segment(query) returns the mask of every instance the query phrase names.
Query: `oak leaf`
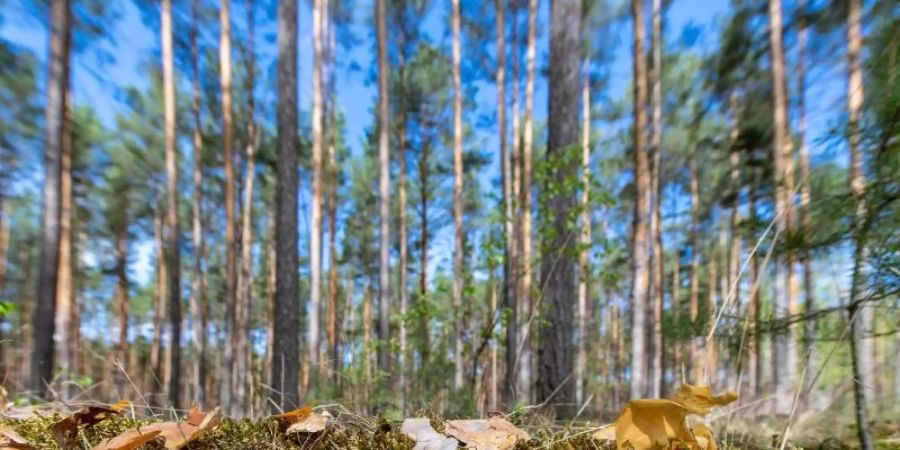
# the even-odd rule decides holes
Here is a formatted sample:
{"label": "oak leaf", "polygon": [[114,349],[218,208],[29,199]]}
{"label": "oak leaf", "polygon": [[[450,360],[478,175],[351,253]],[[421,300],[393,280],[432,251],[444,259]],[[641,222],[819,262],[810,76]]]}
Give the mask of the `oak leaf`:
{"label": "oak leaf", "polygon": [[219,425],[222,419],[219,407],[208,413],[200,411],[197,407],[192,407],[184,422],[168,422],[156,423],[128,430],[116,437],[100,443],[94,450],[128,450],[136,448],[149,441],[158,437],[164,439],[164,445],[167,450],[178,450]]}

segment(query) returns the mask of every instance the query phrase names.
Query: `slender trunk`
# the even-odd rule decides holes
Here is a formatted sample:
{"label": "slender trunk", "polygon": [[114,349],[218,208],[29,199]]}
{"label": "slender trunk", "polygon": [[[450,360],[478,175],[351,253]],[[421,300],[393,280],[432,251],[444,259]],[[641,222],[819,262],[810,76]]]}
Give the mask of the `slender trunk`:
{"label": "slender trunk", "polygon": [[[264,364],[264,368],[271,368],[273,361],[272,357],[274,348],[274,333],[273,331],[276,313],[275,307],[276,303],[277,286],[276,227],[276,221],[273,207],[269,205],[267,216],[268,235],[266,246],[266,261],[267,267],[266,290],[267,303],[266,310],[266,356]],[[267,384],[271,386],[272,380],[265,377],[271,377],[271,373],[264,375]]]}
{"label": "slender trunk", "polygon": [[[789,132],[782,31],[782,7],[781,0],[769,0],[769,14],[772,82],[773,86],[773,159],[775,167],[775,204],[776,216],[780,217],[778,225],[781,230],[790,230],[791,224],[793,189],[793,164],[791,156],[791,142]],[[777,337],[776,354],[774,367],[776,393],[783,398],[790,398],[796,374],[796,344],[793,334],[793,327],[788,324],[788,330]],[[776,318],[786,319],[796,311],[796,290],[793,267],[794,261],[793,253],[789,248],[782,271],[786,276],[785,291],[776,302]],[[778,412],[787,412],[788,402],[776,402],[775,407]]]}
{"label": "slender trunk", "polygon": [[[748,353],[748,392],[753,397],[759,397],[762,393],[762,346],[760,304],[761,297],[759,293],[760,275],[759,259],[755,251],[750,256],[749,278],[751,289],[749,296],[748,313],[749,328]],[[756,220],[757,181],[755,172],[753,172],[748,194],[748,220],[755,228]],[[754,227],[750,232],[748,242],[757,242],[756,233]]]}
{"label": "slender trunk", "polygon": [[849,310],[851,321],[850,337],[857,433],[862,450],[871,450],[873,446],[868,420],[868,390],[873,384],[871,339],[864,339],[864,335],[869,332],[871,317],[871,310],[866,308],[864,294],[865,275],[863,271],[866,257],[865,234],[867,207],[865,200],[866,183],[860,146],[859,122],[864,96],[863,78],[859,55],[862,45],[861,12],[861,2],[857,0],[850,0],[849,5],[847,25],[848,59],[848,120],[850,157],[849,189],[855,203],[855,219],[852,232],[855,247],[851,286]]}
{"label": "slender trunk", "polygon": [[[727,296],[732,286],[738,282],[740,268],[742,241],[740,232],[741,222],[740,210],[741,190],[740,174],[741,158],[738,146],[738,140],[740,136],[740,123],[737,94],[733,91],[729,99],[730,107],[732,114],[732,127],[729,140],[731,149],[729,157],[730,169],[731,194],[733,198],[730,220],[730,244],[727,277],[728,283],[724,288]],[[734,290],[733,299],[723,299],[735,305],[735,310],[740,311],[740,294],[739,283]]]}
{"label": "slender trunk", "polygon": [[586,57],[582,64],[582,126],[581,133],[582,159],[581,163],[582,167],[581,218],[579,268],[577,319],[577,350],[575,372],[575,402],[579,407],[583,404],[587,372],[587,345],[588,329],[587,325],[588,317],[587,307],[588,297],[588,280],[590,276],[589,253],[591,242],[590,185],[591,176],[590,167],[591,147],[590,143],[591,127],[591,109],[589,67],[589,61]]}
{"label": "slender trunk", "polygon": [[427,304],[428,298],[428,270],[429,226],[428,214],[429,198],[429,169],[428,165],[429,155],[429,148],[427,144],[422,146],[419,162],[419,177],[421,188],[419,213],[421,226],[420,237],[420,272],[419,301],[423,306],[419,308],[424,311],[421,321],[421,359],[423,366],[430,363],[430,332],[429,327],[430,321]]}
{"label": "slender trunk", "polygon": [[[409,361],[408,334],[406,319],[408,311],[408,218],[407,214],[408,198],[406,149],[407,145],[407,115],[405,106],[400,106],[397,154],[398,170],[398,180],[397,184],[398,196],[398,237],[399,241],[398,280],[397,289],[399,294],[401,319],[399,325],[399,353],[398,365],[401,411],[405,408],[405,399],[408,388],[407,374]],[[403,84],[404,76],[404,62],[403,55],[399,54],[398,78]],[[405,98],[400,100],[405,102]]]}
{"label": "slender trunk", "polygon": [[367,286],[364,294],[363,303],[362,323],[363,333],[363,363],[364,385],[364,392],[370,393],[372,388],[371,384],[372,382],[373,372],[371,352],[372,340],[372,297],[373,295],[371,286]]}
{"label": "slender trunk", "polygon": [[648,195],[651,181],[649,175],[646,142],[646,122],[647,86],[646,61],[644,55],[645,26],[644,21],[644,6],[642,0],[632,0],[632,9],[634,34],[633,38],[634,90],[634,169],[635,189],[632,258],[632,331],[631,396],[635,399],[647,394],[647,367],[646,318],[649,284],[648,223],[649,215]]}
{"label": "slender trunk", "polygon": [[651,52],[652,60],[651,79],[652,87],[651,96],[652,132],[650,138],[650,152],[652,156],[650,163],[650,176],[651,180],[650,193],[651,200],[650,231],[652,241],[650,253],[651,265],[651,287],[653,319],[652,324],[652,341],[650,359],[650,397],[657,398],[662,396],[664,377],[663,310],[663,260],[661,202],[661,173],[662,103],[661,81],[662,45],[662,0],[652,0]]}
{"label": "slender trunk", "polygon": [[28,382],[29,390],[44,397],[50,393],[46,388],[53,376],[54,336],[58,276],[59,270],[61,170],[66,114],[65,97],[69,87],[69,74],[71,19],[70,0],[61,0],[51,3],[50,34],[50,55],[48,61],[48,77],[45,112],[46,137],[44,147],[44,175],[39,268],[35,302],[32,313],[30,372]]}
{"label": "slender trunk", "polygon": [[498,343],[495,332],[496,323],[494,321],[497,316],[498,300],[497,284],[495,280],[491,280],[493,281],[490,285],[491,292],[490,303],[490,318],[489,325],[492,327],[490,331],[492,338],[492,342],[490,358],[490,384],[488,388],[488,406],[492,411],[497,409],[499,404],[498,399],[498,383],[497,379],[498,359]]}
{"label": "slender trunk", "polygon": [[702,373],[701,345],[702,341],[699,336],[695,336],[699,333],[698,325],[699,311],[699,290],[700,262],[699,239],[700,226],[699,209],[699,174],[697,164],[698,155],[697,150],[696,133],[692,132],[692,150],[689,163],[690,168],[691,222],[690,240],[691,250],[690,280],[689,293],[689,311],[692,328],[690,347],[691,371],[690,383],[699,383]]}
{"label": "slender trunk", "polygon": [[0,293],[4,293],[6,286],[6,277],[8,262],[8,248],[10,233],[10,221],[11,221],[9,204],[0,193]]}
{"label": "slender trunk", "polygon": [[337,231],[337,195],[340,184],[340,172],[337,165],[336,148],[337,132],[336,100],[334,56],[335,46],[335,38],[334,25],[331,21],[331,14],[326,7],[328,19],[325,23],[328,27],[326,35],[328,40],[327,57],[329,80],[328,87],[327,116],[326,139],[328,147],[328,170],[327,174],[329,178],[328,203],[329,267],[328,306],[327,331],[332,370],[332,383],[337,387],[340,382],[341,360],[340,349],[339,298],[339,270],[337,259],[336,235]]}
{"label": "slender trunk", "polygon": [[134,370],[138,368],[128,366],[128,334],[129,294],[130,286],[127,271],[128,243],[128,233],[127,229],[128,221],[126,209],[122,208],[123,216],[116,231],[116,240],[115,244],[116,264],[115,268],[116,280],[116,288],[114,296],[116,301],[118,337],[115,353],[118,367],[113,367],[115,387],[120,396],[124,395],[128,389],[128,382],[125,370]]}
{"label": "slender trunk", "polygon": [[452,76],[454,95],[454,119],[453,170],[454,176],[453,199],[454,244],[452,299],[453,309],[457,316],[454,321],[454,357],[455,369],[453,387],[455,391],[463,387],[462,332],[459,315],[462,307],[463,273],[464,250],[463,245],[463,205],[462,201],[463,181],[462,140],[462,101],[460,67],[460,0],[452,0],[453,55]]}
{"label": "slender trunk", "polygon": [[192,318],[192,345],[193,349],[192,368],[192,402],[201,406],[206,406],[205,386],[206,370],[206,332],[205,321],[199,320],[206,301],[205,291],[202,287],[203,267],[203,231],[202,222],[203,150],[202,126],[200,112],[201,95],[198,40],[199,26],[199,0],[192,0],[192,22],[190,34],[192,77],[192,101],[191,106],[193,118],[192,140],[193,146],[193,171],[192,224],[192,238],[195,254],[194,265],[191,277],[190,313]]}
{"label": "slender trunk", "polygon": [[225,180],[225,228],[226,251],[225,294],[225,338],[223,360],[221,369],[220,402],[227,411],[232,408],[234,358],[236,334],[237,268],[235,217],[235,178],[233,166],[233,127],[232,94],[231,43],[230,0],[221,0],[220,18],[220,45],[219,49],[223,134],[223,153]]}
{"label": "slender trunk", "polygon": [[[672,280],[671,307],[674,322],[680,324],[682,311],[681,286],[681,249],[676,249],[673,259]],[[685,382],[680,375],[684,372],[683,350],[684,348],[682,340],[677,340],[674,344],[674,353],[671,359],[672,363],[670,369],[673,376],[673,380]]]}
{"label": "slender trunk", "polygon": [[152,399],[154,407],[162,404],[161,398],[163,375],[162,340],[163,320],[167,313],[166,303],[168,287],[168,266],[165,256],[164,247],[162,206],[157,203],[154,213],[154,237],[157,261],[153,321],[153,334],[150,355],[151,376],[150,383],[150,390],[154,395]]}
{"label": "slender trunk", "polygon": [[378,369],[386,373],[390,373],[390,309],[390,261],[389,257],[390,247],[390,189],[389,118],[388,75],[387,59],[386,0],[376,0],[376,18],[378,57],[379,119],[379,149],[378,153],[379,169],[379,198],[380,234],[379,269],[379,318],[378,337],[382,344],[378,348]]}
{"label": "slender trunk", "polygon": [[520,312],[519,337],[519,401],[528,402],[532,397],[533,384],[532,373],[533,362],[532,361],[533,347],[531,326],[533,321],[532,265],[532,215],[533,135],[533,111],[536,34],[536,27],[538,0],[529,0],[528,29],[528,38],[526,54],[526,72],[525,111],[523,127],[523,133],[521,193],[521,265],[521,295],[519,299]]}
{"label": "slender trunk", "polygon": [[314,50],[312,100],[312,159],[311,163],[312,193],[310,208],[310,248],[310,297],[307,332],[307,359],[311,368],[310,373],[312,385],[316,385],[317,375],[320,370],[319,363],[319,311],[321,295],[321,255],[322,215],[321,210],[323,198],[322,192],[323,186],[323,80],[323,24],[326,19],[325,15],[327,0],[313,0],[313,46]]}
{"label": "slender trunk", "polygon": [[[711,246],[707,258],[707,265],[708,283],[706,316],[708,327],[712,329],[714,322],[714,315],[716,311],[717,303],[718,267],[715,255],[715,249]],[[716,382],[717,366],[716,343],[715,338],[711,340],[706,340],[705,357],[705,369],[701,384],[710,385]]]}
{"label": "slender trunk", "polygon": [[[808,235],[811,231],[809,227],[809,212],[811,200],[810,185],[810,156],[806,138],[807,124],[805,95],[806,91],[806,46],[808,38],[808,32],[806,20],[801,16],[800,30],[797,37],[798,57],[796,70],[798,103],[797,107],[799,144],[800,186],[799,224],[802,235]],[[805,300],[805,313],[809,318],[815,311],[815,302],[812,267],[812,260],[809,250],[803,249],[800,255],[800,262],[803,268],[803,288]],[[808,355],[806,361],[807,373],[812,373],[817,366],[814,349],[815,320],[807,319],[804,324],[804,354]],[[806,9],[806,0],[801,0],[798,5],[798,9],[805,15]]]}
{"label": "slender trunk", "polygon": [[277,264],[275,310],[273,333],[274,338],[271,369],[272,402],[279,407],[274,409],[289,410],[299,405],[299,364],[299,294],[298,283],[297,194],[298,190],[297,155],[297,0],[279,1],[278,16],[278,93],[277,112],[278,158],[276,185],[276,260]]}
{"label": "slender trunk", "polygon": [[550,71],[547,161],[558,167],[552,180],[548,180],[545,187],[558,186],[543,202],[555,214],[549,222],[555,232],[552,237],[546,237],[542,243],[541,284],[543,291],[541,302],[541,344],[539,348],[538,401],[551,401],[559,407],[553,408],[564,417],[574,414],[574,383],[569,382],[574,370],[572,338],[574,330],[574,310],[577,238],[570,237],[576,233],[575,227],[569,224],[577,207],[577,192],[563,187],[578,176],[578,160],[567,155],[579,142],[579,69],[581,65],[580,18],[582,9],[581,0],[558,1],[551,4]]}
{"label": "slender trunk", "polygon": [[[57,365],[59,370],[58,381],[63,387],[57,391],[65,402],[74,393],[69,382],[76,377],[73,367],[76,356],[71,353],[70,343],[75,339],[71,334],[75,295],[73,276],[74,263],[73,250],[73,204],[72,151],[72,102],[69,81],[63,95],[64,110],[60,180],[60,197],[58,274],[56,292],[56,341],[60,343],[56,350]],[[67,34],[67,48],[69,38]]]}
{"label": "slender trunk", "polygon": [[181,407],[180,400],[180,364],[182,315],[180,289],[180,258],[179,249],[180,233],[178,221],[178,205],[177,201],[178,177],[176,141],[176,116],[173,43],[172,38],[172,23],[171,0],[162,0],[161,41],[163,65],[165,120],[165,142],[167,185],[167,193],[168,255],[170,272],[168,277],[169,285],[168,291],[170,334],[169,388],[168,397],[169,405],[176,408]]}
{"label": "slender trunk", "polygon": [[32,352],[33,310],[35,306],[34,291],[29,286],[33,287],[33,251],[29,248],[20,248],[18,255],[18,260],[23,270],[22,281],[20,285],[23,292],[21,307],[22,309],[19,336],[22,342],[20,364],[19,379],[28,382],[30,375]]}
{"label": "slender trunk", "polygon": [[253,195],[255,176],[255,157],[258,138],[255,120],[255,101],[254,97],[255,81],[255,58],[254,33],[255,27],[254,8],[252,0],[247,5],[248,36],[247,41],[247,63],[246,88],[248,97],[247,106],[247,129],[246,162],[242,207],[240,271],[238,278],[238,300],[236,306],[236,340],[234,374],[233,384],[235,399],[232,405],[232,415],[246,413],[249,409],[249,400],[247,391],[252,357],[251,344],[249,339],[252,298],[253,270]]}
{"label": "slender trunk", "polygon": [[520,250],[521,207],[520,180],[521,171],[520,160],[521,155],[519,125],[519,64],[518,21],[515,13],[512,18],[512,38],[510,42],[513,58],[512,94],[513,100],[512,111],[512,147],[506,167],[506,174],[510,182],[510,191],[505,194],[507,222],[506,226],[507,236],[506,242],[508,255],[505,271],[509,279],[506,291],[505,305],[507,317],[506,324],[506,362],[505,397],[508,404],[516,403],[517,398],[518,371],[517,371],[519,339],[518,311],[523,297],[521,289]]}

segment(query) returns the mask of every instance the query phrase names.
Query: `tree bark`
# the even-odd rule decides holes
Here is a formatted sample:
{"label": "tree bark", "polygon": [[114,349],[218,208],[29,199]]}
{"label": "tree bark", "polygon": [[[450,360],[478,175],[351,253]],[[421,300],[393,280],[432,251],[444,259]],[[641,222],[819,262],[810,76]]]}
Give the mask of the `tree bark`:
{"label": "tree bark", "polygon": [[323,185],[323,130],[323,49],[322,38],[327,0],[313,0],[313,41],[314,55],[311,129],[313,133],[311,170],[312,184],[312,197],[310,207],[310,296],[307,331],[308,351],[307,357],[311,370],[312,386],[316,385],[317,375],[320,370],[319,363],[319,313],[321,294],[321,250]]}
{"label": "tree bark", "polygon": [[569,155],[579,142],[579,69],[581,61],[580,18],[582,9],[580,0],[556,0],[551,6],[550,66],[549,81],[549,142],[546,159],[559,167],[548,184],[556,186],[543,202],[555,213],[550,222],[555,232],[542,243],[546,253],[542,256],[541,271],[543,292],[541,322],[541,345],[539,349],[538,400],[558,405],[554,410],[564,416],[573,415],[574,385],[569,379],[573,374],[573,308],[576,249],[576,239],[570,239],[575,230],[568,224],[576,205],[576,194],[563,186],[577,177],[577,159]]}
{"label": "tree bark", "polygon": [[504,391],[508,405],[517,402],[518,371],[517,367],[518,361],[519,333],[518,314],[521,302],[524,297],[521,290],[520,239],[521,219],[521,187],[520,178],[522,170],[520,164],[521,156],[519,117],[519,61],[518,22],[517,15],[513,9],[512,24],[512,37],[510,44],[513,57],[512,98],[512,135],[513,141],[506,172],[507,177],[510,181],[510,192],[505,196],[507,219],[507,236],[506,243],[508,251],[506,274],[510,278],[506,290],[505,306],[507,315],[506,326],[506,375]]}
{"label": "tree bark", "polygon": [[298,190],[297,157],[298,134],[297,123],[297,0],[285,0],[279,2],[278,15],[278,91],[277,112],[278,158],[276,185],[276,259],[277,263],[275,313],[273,332],[274,337],[271,370],[272,402],[283,410],[288,410],[299,406],[299,338],[299,315],[297,217],[297,194]]}
{"label": "tree bark", "polygon": [[423,316],[421,320],[421,356],[422,364],[428,364],[430,359],[430,336],[429,325],[430,319],[427,306],[428,294],[428,267],[429,229],[428,211],[429,201],[429,170],[428,163],[430,151],[428,145],[423,145],[421,151],[418,164],[420,185],[421,185],[419,218],[421,223],[420,238],[420,258],[419,302],[423,302]]}
{"label": "tree bark", "polygon": [[398,77],[402,94],[399,118],[398,144],[397,148],[398,178],[397,186],[398,194],[398,237],[399,241],[398,276],[397,288],[399,297],[401,319],[399,325],[399,347],[398,370],[400,391],[401,411],[405,408],[405,402],[408,389],[407,373],[410,367],[407,320],[408,306],[408,264],[408,217],[407,208],[408,204],[407,167],[406,153],[407,149],[407,113],[405,104],[406,100],[404,87],[404,57],[401,51],[398,57]]}
{"label": "tree bark", "polygon": [[340,350],[339,293],[339,269],[337,259],[336,235],[337,231],[337,195],[340,184],[340,172],[337,165],[336,151],[337,131],[338,124],[336,112],[337,108],[337,95],[335,87],[335,68],[334,64],[335,38],[334,25],[332,21],[332,13],[326,7],[326,23],[328,30],[325,34],[328,40],[326,59],[329,77],[326,106],[327,133],[326,140],[328,147],[328,169],[327,174],[329,178],[328,201],[329,268],[328,305],[327,332],[332,364],[332,384],[339,387],[342,361]]}
{"label": "tree bark", "polygon": [[390,192],[389,111],[388,82],[389,77],[387,63],[387,33],[385,20],[386,12],[386,0],[376,0],[376,18],[378,57],[379,117],[379,148],[378,152],[379,170],[380,255],[379,262],[379,318],[378,337],[382,344],[378,348],[378,369],[386,373],[390,373],[390,364],[391,360],[389,351],[390,335],[390,226]]}
{"label": "tree bark", "polygon": [[460,67],[460,0],[452,0],[452,29],[453,33],[452,76],[454,95],[454,117],[453,170],[454,176],[453,199],[454,243],[453,268],[452,301],[456,317],[454,321],[454,359],[455,367],[453,389],[457,390],[461,389],[463,384],[462,329],[460,325],[462,304],[464,251],[463,244],[463,203],[462,199],[463,183],[462,138],[462,101]]}
{"label": "tree bark", "polygon": [[583,404],[587,372],[587,362],[588,314],[587,310],[588,296],[588,280],[590,276],[589,257],[589,251],[591,244],[590,184],[591,177],[590,168],[591,146],[591,112],[589,60],[584,58],[582,70],[581,90],[582,116],[581,142],[582,152],[581,168],[582,172],[581,212],[580,216],[581,226],[579,239],[581,247],[579,254],[579,268],[577,322],[577,350],[575,370],[575,404],[579,407]]}
{"label": "tree bark", "polygon": [[192,0],[192,22],[190,34],[192,76],[192,102],[191,106],[193,118],[192,140],[193,146],[193,159],[192,238],[195,254],[193,271],[191,277],[191,287],[190,310],[193,333],[192,340],[193,353],[192,368],[192,402],[202,407],[206,406],[205,386],[206,372],[206,321],[201,319],[206,302],[206,296],[202,286],[203,270],[203,232],[202,221],[203,149],[202,125],[200,116],[201,98],[198,37],[199,31],[199,0]]}
{"label": "tree bark", "polygon": [[220,396],[220,403],[226,410],[230,410],[232,406],[236,336],[237,266],[235,220],[236,222],[235,199],[235,178],[233,166],[233,123],[232,100],[231,39],[230,0],[221,0],[220,18],[220,45],[219,49],[223,136],[223,153],[225,180],[225,234],[226,246],[225,299],[225,335],[224,351],[221,371]]}
{"label": "tree bark", "polygon": [[253,196],[255,176],[255,157],[258,138],[255,120],[255,100],[254,96],[255,82],[255,22],[253,1],[250,0],[246,8],[248,25],[246,90],[248,98],[247,103],[247,140],[245,152],[246,162],[242,207],[240,271],[238,278],[238,300],[236,306],[236,341],[233,385],[235,400],[232,404],[232,415],[244,414],[249,410],[248,385],[252,359],[251,343],[249,339],[252,298],[253,274]]}
{"label": "tree bark", "polygon": [[526,73],[525,110],[523,128],[521,195],[521,264],[521,295],[519,299],[519,346],[518,350],[519,402],[527,402],[532,398],[533,384],[532,373],[533,363],[532,359],[533,348],[532,324],[535,313],[532,309],[534,301],[532,293],[532,183],[533,167],[533,112],[536,30],[538,0],[529,0],[528,29],[528,37],[526,53]]}
{"label": "tree bark", "polygon": [[[751,289],[748,307],[750,324],[748,346],[748,373],[749,377],[748,392],[755,397],[762,395],[762,346],[760,304],[759,286],[760,282],[760,272],[759,259],[755,251],[750,256],[749,278]],[[754,170],[748,193],[748,220],[755,228],[756,220],[757,183],[756,174]],[[748,241],[753,242],[757,240],[755,231],[751,231]]]}
{"label": "tree bark", "polygon": [[692,334],[690,346],[691,360],[691,383],[695,384],[699,383],[702,376],[701,339],[695,335],[698,331],[699,305],[699,279],[700,273],[699,226],[699,174],[697,164],[697,147],[696,136],[692,136],[692,150],[689,163],[690,168],[691,222],[691,256],[689,298],[689,310],[692,327]]}
{"label": "tree bark", "polygon": [[176,98],[174,74],[174,59],[172,37],[172,23],[171,0],[162,0],[161,39],[163,66],[165,121],[165,142],[167,185],[167,200],[168,248],[167,257],[169,261],[168,292],[170,332],[169,390],[168,395],[169,406],[178,408],[182,406],[180,402],[180,365],[182,317],[180,283],[180,232],[178,220],[178,176],[176,138]]}
{"label": "tree bark", "polygon": [[[769,0],[769,36],[772,62],[771,66],[773,89],[773,159],[775,167],[775,206],[776,216],[780,217],[778,227],[786,232],[792,228],[793,160],[791,156],[791,141],[789,132],[782,29],[782,7],[781,0]],[[776,337],[776,356],[773,361],[776,394],[783,398],[790,398],[796,375],[796,342],[793,335],[793,326],[788,325],[788,330]],[[775,318],[785,319],[796,312],[796,282],[793,269],[794,261],[793,251],[788,249],[783,268],[780,272],[786,274],[786,283],[780,284],[786,288],[776,301]],[[789,412],[784,409],[789,407],[789,402],[774,402],[776,412]]]}
{"label": "tree bark", "polygon": [[[805,17],[801,15],[800,28],[797,39],[797,65],[796,69],[798,102],[797,106],[799,147],[800,184],[799,227],[804,236],[808,236],[811,231],[809,227],[809,210],[811,201],[810,182],[810,156],[806,137],[807,125],[806,104],[805,100],[806,88],[806,70],[808,29]],[[805,301],[805,312],[807,316],[811,316],[815,311],[815,300],[812,267],[812,258],[808,249],[804,249],[800,255],[800,262],[803,268],[803,286]],[[817,366],[814,347],[815,320],[806,320],[804,324],[804,352],[806,360],[807,373],[812,373]],[[802,15],[806,13],[807,8],[805,0],[801,0],[797,5]]]}
{"label": "tree bark", "polygon": [[848,60],[848,91],[847,95],[849,119],[848,123],[850,155],[849,189],[855,203],[855,218],[853,227],[854,255],[849,308],[850,318],[850,337],[854,395],[858,437],[862,450],[871,450],[873,446],[868,420],[868,390],[873,384],[871,339],[865,339],[863,335],[869,331],[871,319],[871,310],[867,310],[864,297],[865,285],[865,276],[863,272],[866,257],[865,234],[867,207],[865,200],[866,183],[860,146],[860,138],[859,122],[864,97],[863,77],[860,59],[862,43],[861,14],[861,2],[857,0],[850,0],[849,4],[847,24]]}
{"label": "tree bark", "polygon": [[128,233],[127,228],[128,224],[127,209],[122,205],[122,219],[118,225],[115,237],[115,244],[116,264],[115,268],[116,280],[116,286],[114,297],[116,301],[118,337],[115,353],[118,367],[111,367],[115,372],[114,381],[117,392],[120,396],[124,396],[128,389],[128,381],[124,370],[136,370],[137,368],[128,366],[128,332],[129,296],[130,286],[127,271],[128,243]]}
{"label": "tree bark", "polygon": [[150,364],[151,368],[150,379],[150,390],[154,395],[152,399],[152,406],[161,406],[162,402],[160,397],[162,392],[163,371],[162,342],[163,320],[167,313],[166,303],[168,287],[168,266],[165,255],[163,229],[163,217],[162,206],[157,202],[154,212],[154,236],[156,255],[157,259],[153,322],[153,332],[150,355]]}
{"label": "tree bark", "polygon": [[63,149],[65,113],[65,94],[68,89],[70,50],[68,44],[71,31],[71,13],[70,0],[59,0],[51,3],[50,34],[50,56],[48,60],[48,77],[45,112],[44,179],[42,195],[43,199],[41,225],[41,246],[35,303],[32,309],[30,369],[28,387],[33,393],[44,396],[50,395],[45,386],[53,377],[54,335],[57,288],[59,267],[61,171],[61,161]]}
{"label": "tree bark", "polygon": [[639,398],[647,394],[647,367],[646,318],[649,284],[649,238],[648,233],[650,177],[646,144],[646,127],[647,81],[646,64],[643,47],[645,38],[644,9],[642,0],[632,0],[633,29],[634,99],[634,183],[635,189],[632,264],[632,297],[631,308],[632,312],[631,371],[631,398]]}
{"label": "tree bark", "polygon": [[662,99],[661,83],[662,43],[662,0],[652,0],[651,52],[652,62],[651,79],[652,87],[651,96],[652,132],[650,138],[650,152],[652,156],[650,163],[650,172],[651,184],[649,194],[651,198],[650,234],[652,239],[650,257],[652,307],[653,315],[651,330],[652,338],[649,378],[650,398],[661,398],[664,380],[664,364],[663,305],[664,298],[663,285],[663,261],[661,204],[662,200],[661,179]]}
{"label": "tree bark", "polygon": [[[56,339],[60,344],[56,349],[57,364],[59,372],[57,380],[63,387],[57,391],[63,401],[68,400],[70,396],[75,394],[69,382],[77,376],[73,372],[76,356],[71,351],[70,343],[74,341],[72,333],[73,315],[75,311],[75,295],[73,275],[75,260],[73,253],[73,219],[72,136],[72,98],[68,80],[63,95],[64,114],[63,119],[62,151],[60,163],[60,194],[58,275],[56,293]],[[66,48],[70,47],[71,32],[66,37]],[[67,81],[69,77],[67,68]]]}

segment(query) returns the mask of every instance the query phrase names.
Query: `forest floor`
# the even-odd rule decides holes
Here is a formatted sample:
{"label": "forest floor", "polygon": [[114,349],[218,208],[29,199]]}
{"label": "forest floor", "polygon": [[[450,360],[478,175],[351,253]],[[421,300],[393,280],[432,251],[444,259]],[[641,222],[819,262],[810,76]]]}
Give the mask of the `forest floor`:
{"label": "forest floor", "polygon": [[[340,449],[383,450],[415,449],[442,450],[456,448],[454,441],[420,446],[403,423],[348,414],[324,415],[329,419],[319,425],[290,416],[235,420],[218,417],[212,425],[208,419],[219,412],[204,413],[192,418],[193,410],[183,421],[165,422],[161,420],[129,418],[127,413],[103,414],[105,406],[94,410],[85,407],[73,414],[37,412],[27,418],[0,418],[0,449],[17,448],[80,450],[187,449],[257,450],[282,449],[336,450]],[[468,448],[459,443],[459,448],[511,450],[615,449],[615,442],[599,438],[596,433],[599,427],[588,422],[555,424],[537,415],[517,417],[513,432],[527,431],[528,439],[500,439],[486,446],[470,442]],[[784,448],[799,449],[840,450],[858,448],[854,435],[855,429],[846,418],[820,412],[814,417],[806,416],[792,432],[790,440]],[[715,421],[718,448],[725,450],[779,448],[785,418],[763,417],[750,420],[721,418]],[[876,450],[900,450],[900,421],[888,419],[874,422],[873,431]],[[422,419],[428,429],[438,431],[442,440],[453,433],[447,421],[437,417]],[[161,439],[173,430],[181,436],[175,439]],[[134,430],[141,430],[142,440],[135,439]],[[133,434],[132,439],[123,441],[121,435]],[[162,434],[154,433],[151,429],[162,430]],[[717,449],[714,444],[706,450]]]}

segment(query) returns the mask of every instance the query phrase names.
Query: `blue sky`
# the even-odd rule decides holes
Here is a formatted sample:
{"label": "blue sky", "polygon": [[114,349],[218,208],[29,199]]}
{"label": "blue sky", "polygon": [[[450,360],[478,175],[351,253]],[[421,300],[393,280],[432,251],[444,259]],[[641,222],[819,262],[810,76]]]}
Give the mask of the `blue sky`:
{"label": "blue sky", "polygon": [[[154,32],[142,23],[139,11],[129,0],[115,0],[121,16],[107,32],[116,39],[114,44],[107,40],[98,45],[115,57],[113,62],[101,65],[90,51],[75,57],[72,76],[75,104],[93,106],[103,123],[112,127],[116,113],[125,109],[116,99],[117,89],[129,86],[147,86],[146,72],[140,66],[158,46]],[[375,99],[375,87],[367,81],[370,66],[374,61],[371,33],[372,1],[357,0],[352,28],[359,44],[349,49],[339,49],[337,59],[349,66],[351,61],[363,70],[339,70],[337,81],[338,102],[347,119],[347,141],[354,152],[360,151],[366,130],[372,123],[371,109]],[[844,90],[842,58],[835,56],[835,62],[812,68],[807,96],[810,114],[810,143],[823,134],[843,109]],[[730,1],[681,0],[670,3],[665,20],[668,40],[673,43],[686,25],[701,27],[699,48],[705,50],[715,48],[720,22],[727,14]],[[31,50],[41,63],[40,85],[44,84],[44,62],[47,56],[47,31],[35,14],[28,0],[7,0],[3,5],[3,22],[0,26],[0,36]],[[610,73],[610,84],[604,95],[612,99],[619,99],[630,95],[631,59],[631,23],[626,21],[617,25],[618,36]],[[310,1],[301,1],[299,21],[300,109],[308,110],[311,100],[312,81],[311,76],[312,54]],[[423,29],[438,42],[449,48],[445,21],[450,1],[440,1],[422,24]],[[492,83],[477,83],[477,111],[468,112],[473,119],[479,114],[494,114],[496,92]],[[148,243],[138,244],[135,272],[139,281],[146,281],[151,275],[152,246]],[[436,235],[433,247],[433,264],[443,266],[448,259],[452,236],[447,228]],[[540,124],[546,116],[546,82],[538,76],[535,94],[535,119]],[[274,61],[274,43],[257,38],[260,63],[268,73]],[[499,176],[497,158],[479,178],[485,189]],[[546,32],[538,40],[537,67],[545,67],[548,47]],[[236,28],[244,28],[243,2],[234,0],[232,18]],[[475,140],[496,148],[496,139],[489,130],[479,130]],[[539,21],[545,31],[549,10],[549,0],[541,0]],[[259,98],[263,108],[274,109],[274,93],[264,91]],[[274,34],[274,23],[259,19],[258,35]],[[604,124],[597,123],[598,132],[603,133]],[[303,198],[310,195],[301,186]],[[183,146],[182,151],[190,152],[189,146]],[[820,151],[813,145],[813,156]],[[307,220],[300,220],[301,228]],[[270,14],[257,14],[261,18]]]}

